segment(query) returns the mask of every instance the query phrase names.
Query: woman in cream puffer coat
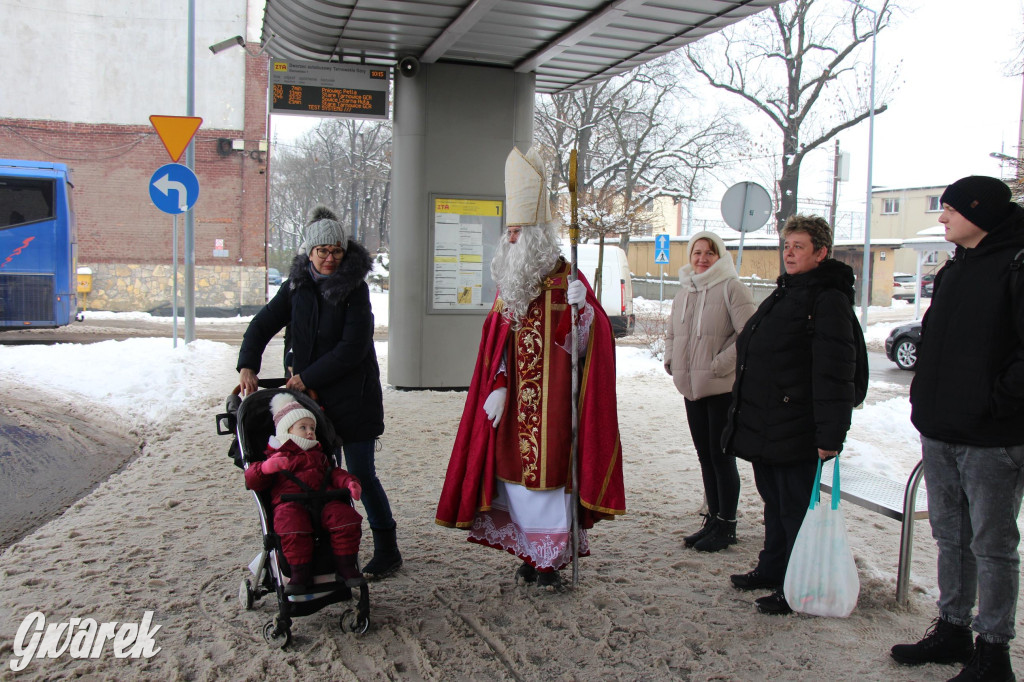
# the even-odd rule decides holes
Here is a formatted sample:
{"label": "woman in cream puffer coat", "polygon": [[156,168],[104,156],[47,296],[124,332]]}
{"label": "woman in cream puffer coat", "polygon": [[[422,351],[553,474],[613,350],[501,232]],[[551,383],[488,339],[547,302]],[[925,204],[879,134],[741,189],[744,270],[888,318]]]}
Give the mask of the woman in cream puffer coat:
{"label": "woman in cream puffer coat", "polygon": [[684,538],[685,545],[701,551],[718,551],[736,542],[736,512],[739,494],[739,478],[734,457],[722,454],[721,437],[726,423],[735,373],[736,352],[735,343],[738,334],[755,309],[751,292],[740,280],[723,242],[717,234],[704,231],[693,235],[688,244],[689,263],[679,270],[680,291],[674,299],[666,335],[665,368],[683,396],[690,430],[700,463],[708,511],[701,529]]}

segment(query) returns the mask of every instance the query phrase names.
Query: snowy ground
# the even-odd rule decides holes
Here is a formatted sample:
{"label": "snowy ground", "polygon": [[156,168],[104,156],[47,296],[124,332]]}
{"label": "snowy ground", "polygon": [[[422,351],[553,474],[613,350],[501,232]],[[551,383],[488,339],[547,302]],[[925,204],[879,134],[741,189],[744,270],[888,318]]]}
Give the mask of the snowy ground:
{"label": "snowy ground", "polygon": [[[464,542],[464,533],[435,526],[434,511],[465,396],[464,392],[404,392],[385,387],[386,429],[377,468],[393,502],[406,568],[372,588],[372,629],[360,638],[337,631],[341,604],[295,621],[293,645],[286,651],[268,649],[259,631],[276,610],[269,596],[248,612],[241,610],[235,594],[260,541],[254,504],[226,455],[229,438],[215,436],[213,417],[233,384],[236,346],[204,340],[173,349],[168,339],[132,339],[84,345],[6,347],[0,353],[0,391],[54,385],[54,368],[63,368],[52,405],[70,405],[97,420],[115,418],[141,441],[141,455],[60,516],[0,553],[0,680],[8,676],[17,628],[36,610],[54,624],[74,618],[137,622],[152,610],[159,652],[150,659],[116,660],[108,647],[99,659],[77,660],[68,655],[31,662],[17,679],[252,679],[436,680],[447,679],[585,679],[802,680],[831,679],[898,680],[947,679],[957,671],[949,667],[901,668],[886,655],[892,643],[917,639],[934,615],[934,549],[926,523],[917,523],[910,608],[894,603],[899,523],[848,504],[843,506],[861,579],[860,602],[848,620],[757,615],[750,595],[730,588],[727,575],[753,567],[761,541],[760,506],[748,465],[741,463],[740,544],[720,554],[704,555],[682,548],[682,536],[696,528],[702,499],[698,466],[685,422],[684,403],[658,361],[642,346],[619,345],[617,384],[629,513],[622,519],[598,525],[591,536],[593,556],[582,560],[582,584],[574,591],[554,595],[513,585],[514,558]],[[856,412],[844,459],[902,481],[920,456],[904,387],[872,382],[867,406]],[[873,311],[888,320],[868,327],[867,337],[878,342],[896,321],[910,319],[912,308]],[[373,296],[377,320],[386,320],[386,297]],[[385,374],[388,344],[376,346]],[[281,346],[272,344],[266,357],[276,363]],[[1024,670],[1024,656],[1013,646],[1015,665]]]}

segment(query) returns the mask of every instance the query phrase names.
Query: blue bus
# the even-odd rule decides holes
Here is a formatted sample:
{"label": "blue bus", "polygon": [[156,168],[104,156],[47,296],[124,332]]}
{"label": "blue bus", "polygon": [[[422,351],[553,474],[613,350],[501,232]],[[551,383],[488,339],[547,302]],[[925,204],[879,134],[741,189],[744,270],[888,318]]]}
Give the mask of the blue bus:
{"label": "blue bus", "polygon": [[71,173],[66,164],[19,160],[0,159],[0,330],[31,327],[54,327],[68,324],[77,315],[77,233],[72,197]]}

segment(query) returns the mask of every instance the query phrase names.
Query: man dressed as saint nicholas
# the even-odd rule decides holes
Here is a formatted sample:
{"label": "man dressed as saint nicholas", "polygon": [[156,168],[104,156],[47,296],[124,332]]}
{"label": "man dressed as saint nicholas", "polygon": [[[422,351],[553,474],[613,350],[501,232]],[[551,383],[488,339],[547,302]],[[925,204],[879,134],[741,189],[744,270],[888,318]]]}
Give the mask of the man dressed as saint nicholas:
{"label": "man dressed as saint nicholas", "polygon": [[517,582],[557,588],[562,584],[558,571],[572,562],[572,476],[570,457],[572,434],[572,304],[578,305],[579,434],[578,443],[580,557],[590,554],[586,530],[599,520],[625,513],[622,459],[616,412],[614,343],[610,322],[585,279],[570,282],[570,266],[560,254],[558,228],[551,216],[543,161],[535,148],[525,154],[513,148],[505,167],[507,230],[491,263],[491,273],[499,288],[495,301],[484,323],[478,356],[436,515],[439,525],[469,530],[469,541],[509,552],[523,561],[516,572]]}

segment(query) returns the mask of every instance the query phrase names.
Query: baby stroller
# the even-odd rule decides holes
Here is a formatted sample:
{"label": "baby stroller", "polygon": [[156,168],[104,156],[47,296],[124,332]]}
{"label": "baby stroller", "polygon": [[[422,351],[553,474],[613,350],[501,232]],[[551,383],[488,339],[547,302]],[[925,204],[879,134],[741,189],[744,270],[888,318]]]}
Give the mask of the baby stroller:
{"label": "baby stroller", "polygon": [[[329,539],[319,526],[319,513],[311,513],[315,529],[313,569],[314,581],[308,590],[296,590],[294,585],[286,587],[291,573],[281,548],[280,539],[274,532],[269,493],[251,491],[256,501],[263,543],[262,549],[247,566],[255,578],[241,580],[238,597],[244,610],[251,610],[255,601],[270,593],[277,594],[278,614],[263,626],[263,636],[270,646],[283,648],[290,642],[292,618],[310,615],[331,604],[353,599],[352,589],[336,580]],[[285,379],[259,380],[260,390],[242,400],[237,389],[227,398],[226,412],[216,416],[218,435],[236,435],[228,453],[242,469],[264,459],[267,442],[274,430],[270,407],[271,398],[282,392],[291,394],[317,418],[317,439],[335,466],[340,466],[340,441],[332,425],[314,399],[307,395],[281,388]],[[356,606],[342,613],[339,624],[343,632],[364,633],[369,625],[369,591],[364,581],[360,587]],[[282,496],[283,501],[297,501],[311,508],[335,498],[350,504],[349,490],[324,490]]]}

